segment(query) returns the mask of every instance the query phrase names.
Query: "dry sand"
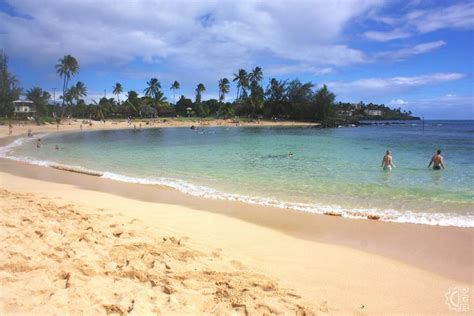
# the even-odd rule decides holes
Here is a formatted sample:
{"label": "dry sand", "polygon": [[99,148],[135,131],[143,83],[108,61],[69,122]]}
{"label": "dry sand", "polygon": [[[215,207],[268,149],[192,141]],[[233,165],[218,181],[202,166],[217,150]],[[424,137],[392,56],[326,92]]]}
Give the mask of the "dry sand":
{"label": "dry sand", "polygon": [[414,314],[435,315],[458,314],[445,303],[445,295],[451,286],[468,287],[473,302],[473,230],[419,225],[407,225],[347,219],[279,211],[234,203],[187,197],[167,188],[114,183],[110,180],[3,160],[0,164],[0,227],[0,284],[0,314],[159,314],[282,314],[294,315],[298,313],[371,315],[390,314]]}
{"label": "dry sand", "polygon": [[244,314],[287,313],[303,315],[310,311],[301,298],[294,291],[281,288],[274,280],[246,269],[240,262],[223,260],[218,251],[202,250],[187,245],[187,237],[165,235],[157,229],[151,230],[138,220],[131,220],[103,210],[90,212],[71,204],[58,203],[26,193],[13,193],[6,190],[0,190],[2,202],[1,224],[0,277],[2,285],[0,310],[2,314],[31,313],[38,314],[134,314],[138,315],[167,313],[190,314],[233,312]]}

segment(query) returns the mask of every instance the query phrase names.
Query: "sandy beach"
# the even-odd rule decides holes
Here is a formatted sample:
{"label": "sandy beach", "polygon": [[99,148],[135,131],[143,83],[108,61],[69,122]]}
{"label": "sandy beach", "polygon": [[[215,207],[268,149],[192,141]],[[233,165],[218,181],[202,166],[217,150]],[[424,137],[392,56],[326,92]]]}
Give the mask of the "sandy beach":
{"label": "sandy beach", "polygon": [[[1,230],[0,307],[1,314],[182,314],[281,314],[292,315],[331,314],[373,315],[388,314],[459,315],[444,297],[450,288],[469,289],[472,311],[473,293],[474,229],[466,228],[391,223],[317,215],[227,201],[221,201],[192,197],[166,187],[123,183],[87,175],[0,159]],[[60,126],[14,126],[12,135],[8,137],[8,126],[0,126],[0,145],[3,146],[32,129],[34,133],[78,131],[80,123],[72,121]],[[132,128],[125,122],[107,122],[82,126],[84,130],[95,129]],[[144,121],[141,127],[188,126],[201,123],[168,121],[148,126]],[[233,122],[212,121],[201,124],[236,126]],[[262,122],[258,125],[271,124],[295,125],[290,122],[280,123]]]}

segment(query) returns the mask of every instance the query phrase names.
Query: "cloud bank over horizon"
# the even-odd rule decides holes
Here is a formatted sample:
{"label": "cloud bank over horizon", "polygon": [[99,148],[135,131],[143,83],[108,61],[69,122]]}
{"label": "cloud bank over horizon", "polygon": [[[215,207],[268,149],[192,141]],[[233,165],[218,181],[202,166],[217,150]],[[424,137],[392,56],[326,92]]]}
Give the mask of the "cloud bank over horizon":
{"label": "cloud bank over horizon", "polygon": [[158,77],[164,84],[164,93],[170,93],[166,87],[177,79],[183,86],[181,93],[192,97],[196,83],[203,82],[208,88],[207,98],[217,93],[217,79],[224,77],[233,78],[232,74],[240,68],[249,69],[258,65],[262,67],[266,77],[295,78],[320,84],[327,82],[343,100],[354,101],[364,98],[374,98],[367,101],[389,104],[390,100],[403,99],[421,100],[420,90],[431,97],[453,93],[472,97],[472,77],[473,61],[463,57],[473,53],[473,44],[465,40],[472,38],[474,26],[474,4],[469,1],[452,1],[433,3],[374,0],[331,2],[321,0],[277,1],[183,1],[128,0],[120,1],[97,0],[63,1],[43,0],[40,5],[34,0],[0,1],[0,48],[6,51],[19,78],[24,86],[40,85],[49,91],[59,80],[54,73],[54,65],[64,54],[71,54],[79,60],[81,71],[77,78],[86,83],[91,91],[103,91],[119,80],[128,89],[141,90],[149,77]]}

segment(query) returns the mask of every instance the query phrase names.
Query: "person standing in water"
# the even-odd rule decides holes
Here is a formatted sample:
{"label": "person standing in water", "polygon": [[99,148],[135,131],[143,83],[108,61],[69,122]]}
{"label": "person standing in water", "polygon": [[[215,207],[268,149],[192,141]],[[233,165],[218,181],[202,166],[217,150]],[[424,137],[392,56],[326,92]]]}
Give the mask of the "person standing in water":
{"label": "person standing in water", "polygon": [[389,150],[387,150],[386,153],[383,158],[381,167],[385,170],[390,170],[395,167],[391,153],[391,151]]}
{"label": "person standing in water", "polygon": [[38,139],[37,142],[37,148],[40,148],[41,146],[41,139]]}
{"label": "person standing in water", "polygon": [[438,170],[445,169],[443,156],[441,154],[441,150],[438,149],[435,155],[434,154],[428,166],[429,169],[433,164],[433,169],[436,170]]}

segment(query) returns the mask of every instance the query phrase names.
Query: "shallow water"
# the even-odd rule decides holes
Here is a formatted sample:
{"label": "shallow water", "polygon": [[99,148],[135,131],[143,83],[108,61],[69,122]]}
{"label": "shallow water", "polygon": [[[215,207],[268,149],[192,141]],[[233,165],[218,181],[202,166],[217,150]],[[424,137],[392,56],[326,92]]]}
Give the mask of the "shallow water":
{"label": "shallow water", "polygon": [[[364,217],[370,214],[380,216],[382,220],[404,222],[474,227],[473,179],[474,175],[473,145],[474,127],[473,121],[426,121],[424,132],[420,121],[393,125],[365,126],[356,128],[318,129],[303,127],[248,127],[234,128],[218,127],[200,128],[196,131],[186,128],[173,128],[84,132],[46,135],[43,139],[43,146],[38,150],[34,141],[25,141],[22,145],[11,148],[6,155],[44,164],[58,163],[104,172],[104,177],[123,181],[169,185],[187,193],[206,197],[239,200],[319,213],[331,211],[350,217]],[[447,167],[445,171],[434,171],[426,168],[430,159],[437,148],[442,148]],[[390,172],[381,171],[380,163],[386,149],[392,149],[397,168]],[[59,145],[60,150],[54,150],[55,145]]]}

